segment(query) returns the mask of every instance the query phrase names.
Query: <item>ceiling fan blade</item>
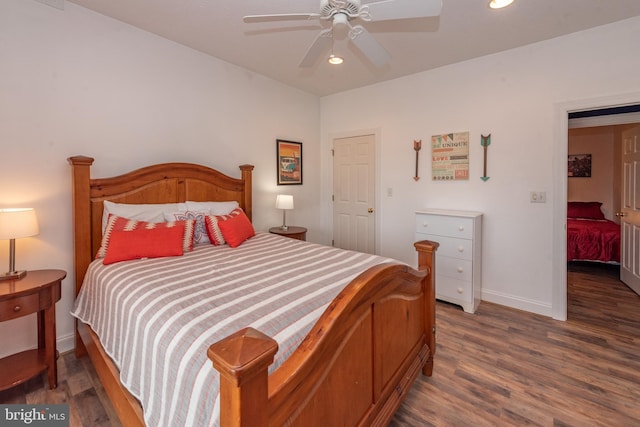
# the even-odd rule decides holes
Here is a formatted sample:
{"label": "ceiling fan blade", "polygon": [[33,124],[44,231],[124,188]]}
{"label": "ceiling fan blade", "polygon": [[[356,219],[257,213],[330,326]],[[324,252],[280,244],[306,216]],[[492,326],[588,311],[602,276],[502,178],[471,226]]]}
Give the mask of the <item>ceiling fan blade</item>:
{"label": "ceiling fan blade", "polygon": [[322,55],[329,51],[332,43],[332,29],[328,29],[320,32],[308,50],[305,56],[301,62],[299,67],[307,68],[312,67]]}
{"label": "ceiling fan blade", "polygon": [[378,21],[392,20],[414,18],[420,18],[436,16],[440,15],[442,8],[442,0],[384,0],[378,2],[370,3],[362,6],[359,12],[359,17],[364,20],[373,22]]}
{"label": "ceiling fan blade", "polygon": [[360,25],[353,26],[349,34],[350,41],[377,67],[381,67],[388,63],[391,58],[390,54],[386,51],[366,29]]}
{"label": "ceiling fan blade", "polygon": [[244,16],[242,20],[246,23],[265,22],[271,21],[294,20],[310,20],[320,18],[320,14],[314,13],[297,13],[293,14],[279,14],[257,15],[252,15]]}

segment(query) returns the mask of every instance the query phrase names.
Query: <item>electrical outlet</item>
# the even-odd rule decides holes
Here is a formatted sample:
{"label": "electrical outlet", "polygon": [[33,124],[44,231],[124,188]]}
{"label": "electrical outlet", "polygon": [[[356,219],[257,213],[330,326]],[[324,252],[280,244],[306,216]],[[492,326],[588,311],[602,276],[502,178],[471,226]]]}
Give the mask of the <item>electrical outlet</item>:
{"label": "electrical outlet", "polygon": [[530,202],[533,203],[546,203],[546,192],[542,191],[530,191]]}

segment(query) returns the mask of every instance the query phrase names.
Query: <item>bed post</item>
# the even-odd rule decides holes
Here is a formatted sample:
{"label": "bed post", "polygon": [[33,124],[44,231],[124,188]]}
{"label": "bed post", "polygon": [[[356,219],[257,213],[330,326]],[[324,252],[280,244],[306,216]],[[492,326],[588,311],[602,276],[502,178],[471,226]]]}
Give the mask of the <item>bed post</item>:
{"label": "bed post", "polygon": [[[73,183],[72,193],[73,205],[74,237],[74,261],[75,283],[75,296],[80,291],[85,273],[92,259],[91,238],[90,209],[90,167],[95,159],[83,156],[75,156],[68,158],[68,162],[72,165]],[[76,327],[75,340],[75,353],[77,357],[85,356],[86,351]]]}
{"label": "bed post", "polygon": [[427,334],[427,343],[429,347],[429,357],[423,366],[422,371],[424,375],[431,376],[433,369],[433,359],[436,349],[436,342],[435,289],[435,284],[436,264],[435,260],[436,253],[439,243],[426,240],[414,243],[414,246],[418,252],[418,270],[428,270],[427,276],[423,279],[426,306],[424,311],[428,314],[425,320],[425,331]]}
{"label": "bed post", "polygon": [[242,172],[242,179],[244,182],[245,188],[243,192],[243,199],[244,209],[245,213],[250,220],[252,220],[252,171],[255,166],[246,164],[239,166]]}
{"label": "bed post", "polygon": [[267,426],[269,418],[268,399],[268,368],[273,362],[278,346],[275,340],[252,328],[245,328],[209,347],[208,356],[220,374],[220,425],[227,427],[258,427]]}

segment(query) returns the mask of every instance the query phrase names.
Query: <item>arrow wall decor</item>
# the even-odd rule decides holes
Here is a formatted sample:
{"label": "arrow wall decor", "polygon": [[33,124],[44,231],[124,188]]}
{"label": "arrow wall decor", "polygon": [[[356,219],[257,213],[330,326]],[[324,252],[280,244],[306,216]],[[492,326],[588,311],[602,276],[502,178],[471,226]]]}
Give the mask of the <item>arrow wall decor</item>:
{"label": "arrow wall decor", "polygon": [[484,155],[484,159],[483,176],[480,178],[484,181],[486,181],[491,177],[487,176],[487,158],[488,146],[490,145],[491,141],[491,134],[487,134],[489,135],[481,135],[481,144],[483,147]]}

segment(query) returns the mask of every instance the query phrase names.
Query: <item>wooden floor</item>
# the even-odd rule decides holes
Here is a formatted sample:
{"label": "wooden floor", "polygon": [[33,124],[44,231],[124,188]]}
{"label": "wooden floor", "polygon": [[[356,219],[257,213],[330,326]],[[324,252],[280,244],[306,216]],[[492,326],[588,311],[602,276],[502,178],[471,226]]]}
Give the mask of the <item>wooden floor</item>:
{"label": "wooden floor", "polygon": [[640,426],[640,297],[616,279],[618,272],[608,268],[590,276],[591,269],[580,265],[572,265],[568,278],[568,321],[564,322],[483,302],[475,315],[463,313],[458,307],[439,303],[437,310],[437,348],[433,378],[419,377],[390,426],[614,426]]}
{"label": "wooden floor", "polygon": [[[595,269],[581,265],[571,265],[568,278],[568,321],[564,322],[483,302],[475,315],[465,313],[457,306],[438,302],[437,310],[438,344],[433,378],[419,377],[392,422],[391,426],[590,426],[640,426],[640,298],[617,279],[617,269]],[[52,391],[45,388],[42,378],[37,378],[19,387],[0,393],[0,403],[70,403],[71,426],[120,426],[88,359],[77,360],[70,352],[59,359],[59,387]]]}

